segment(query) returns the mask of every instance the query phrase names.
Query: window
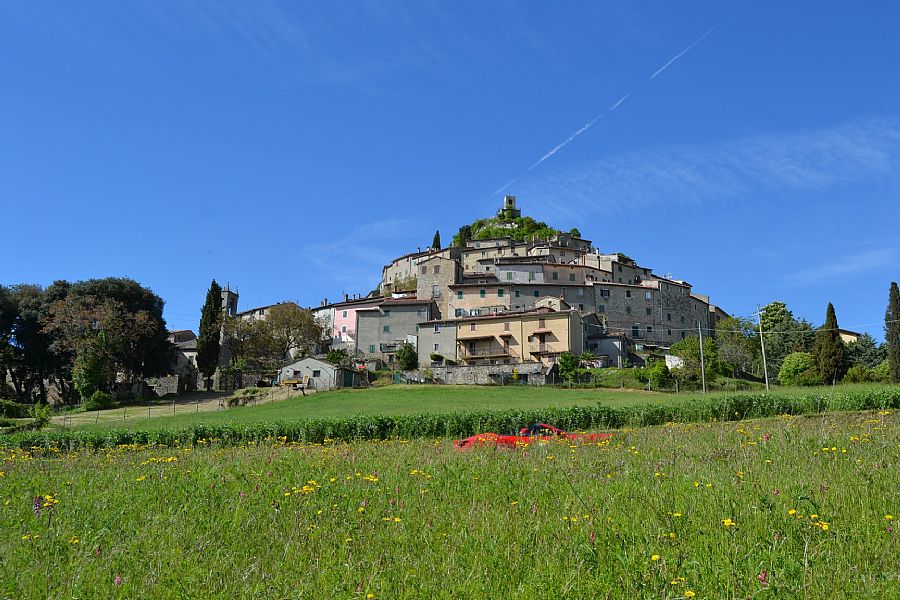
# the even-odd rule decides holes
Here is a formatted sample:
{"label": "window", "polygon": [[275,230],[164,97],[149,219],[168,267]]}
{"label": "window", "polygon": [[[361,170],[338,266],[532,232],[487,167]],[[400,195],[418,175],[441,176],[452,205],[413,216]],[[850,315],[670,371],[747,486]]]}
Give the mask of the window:
{"label": "window", "polygon": [[650,307],[646,307],[645,310],[646,315],[649,316],[652,314],[652,310]]}
{"label": "window", "polygon": [[681,332],[681,338],[684,339],[685,339],[686,334],[684,333],[686,332]]}
{"label": "window", "polygon": [[486,296],[486,290],[482,289],[481,289],[479,293],[481,298],[485,298]]}
{"label": "window", "polygon": [[601,289],[600,292],[601,297],[609,297],[610,295],[610,290],[608,289]]}
{"label": "window", "polygon": [[652,300],[652,292],[648,291],[646,291],[645,294],[645,299],[648,300]]}
{"label": "window", "polygon": [[670,336],[672,335],[672,330],[670,329],[667,330],[667,335]]}
{"label": "window", "polygon": [[632,328],[632,337],[634,338],[638,338],[639,336],[640,331],[638,325],[633,325]]}
{"label": "window", "polygon": [[646,328],[648,334],[651,334],[653,331],[653,327],[648,325]]}
{"label": "window", "polygon": [[510,281],[513,279],[513,274],[511,271],[506,273],[506,278],[509,282]]}
{"label": "window", "polygon": [[584,304],[582,303],[581,302],[578,306],[580,311],[584,311]]}
{"label": "window", "polygon": [[390,326],[388,325],[384,325],[383,328],[383,333],[390,333]]}
{"label": "window", "polygon": [[345,325],[344,327],[343,325],[341,330],[344,334],[345,333],[347,332],[347,326]]}
{"label": "window", "polygon": [[630,298],[632,297],[632,293],[631,290],[626,290],[625,293],[626,298]]}
{"label": "window", "polygon": [[439,343],[435,343],[434,345],[433,343],[433,351],[435,352],[439,351]]}
{"label": "window", "polygon": [[417,317],[422,318],[424,318],[426,313],[425,309],[417,309]]}
{"label": "window", "polygon": [[566,256],[566,252],[565,251],[561,251],[560,254],[561,257],[565,257]]}
{"label": "window", "polygon": [[535,273],[533,272],[529,272],[528,275],[528,281],[534,281],[535,279]]}
{"label": "window", "polygon": [[682,316],[681,314],[680,319],[681,324],[683,324],[685,323],[685,319],[683,314]]}
{"label": "window", "polygon": [[497,296],[501,298],[504,296],[504,289],[500,288],[498,288],[497,292]]}
{"label": "window", "polygon": [[533,295],[536,298],[540,297],[539,296],[539,292],[538,290],[534,290]]}
{"label": "window", "polygon": [[482,258],[486,257],[486,251],[482,251],[481,254]]}
{"label": "window", "polygon": [[441,296],[440,287],[438,284],[433,284],[432,289],[432,297],[434,298],[438,298]]}
{"label": "window", "polygon": [[434,332],[436,333],[440,333],[441,329],[441,328],[440,324],[435,324],[434,327]]}
{"label": "window", "polygon": [[517,298],[521,297],[520,296],[520,290],[517,289],[516,291],[515,289],[514,296]]}
{"label": "window", "polygon": [[546,327],[546,323],[545,319],[539,319],[539,328],[543,329],[544,328]]}
{"label": "window", "polygon": [[463,292],[462,290],[458,290],[457,293],[457,299],[463,299]]}
{"label": "window", "polygon": [[420,269],[421,274],[423,275],[427,274],[427,266],[422,266]]}
{"label": "window", "polygon": [[618,272],[622,272],[622,265],[617,265],[618,269]]}
{"label": "window", "polygon": [[321,371],[319,370],[313,370],[312,375],[313,378],[317,378],[321,377]]}
{"label": "window", "polygon": [[552,279],[553,281],[557,281],[559,278],[559,273],[557,272],[553,272],[552,275]]}
{"label": "window", "polygon": [[626,314],[631,314],[631,308],[630,306],[626,306],[625,310]]}
{"label": "window", "polygon": [[475,332],[476,330],[476,324],[472,323],[471,325],[470,323],[470,330],[471,332]]}
{"label": "window", "polygon": [[376,346],[373,344],[372,343],[369,347],[369,353],[375,353],[376,351]]}
{"label": "window", "polygon": [[579,287],[577,290],[577,295],[579,296],[583,296],[584,294],[584,288]]}
{"label": "window", "polygon": [[391,313],[390,309],[384,309],[384,315],[385,317],[389,317]]}
{"label": "window", "polygon": [[440,265],[435,265],[433,268],[433,274],[440,274]]}
{"label": "window", "polygon": [[417,333],[420,329],[419,325],[417,324],[416,323],[415,330]]}
{"label": "window", "polygon": [[672,320],[671,313],[667,313],[667,321],[671,321]]}
{"label": "window", "polygon": [[510,331],[510,326],[511,326],[510,322],[504,322],[504,331]]}
{"label": "window", "polygon": [[573,273],[569,273],[569,281],[574,282],[576,281],[576,275],[573,271]]}
{"label": "window", "polygon": [[349,311],[345,310],[343,311],[342,312],[342,318],[347,318],[348,314],[348,312]]}
{"label": "window", "polygon": [[603,313],[605,313],[605,305],[598,305],[598,312]]}

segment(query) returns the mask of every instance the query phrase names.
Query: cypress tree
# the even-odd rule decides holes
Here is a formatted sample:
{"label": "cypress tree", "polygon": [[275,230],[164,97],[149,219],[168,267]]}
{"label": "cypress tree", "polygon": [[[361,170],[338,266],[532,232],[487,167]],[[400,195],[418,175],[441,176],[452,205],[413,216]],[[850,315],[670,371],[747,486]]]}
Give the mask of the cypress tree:
{"label": "cypress tree", "polygon": [[439,230],[436,230],[433,240],[431,245],[432,249],[440,249],[441,247],[441,240]]}
{"label": "cypress tree", "polygon": [[890,287],[889,298],[889,302],[885,316],[885,343],[887,347],[888,363],[890,368],[891,380],[895,383],[900,383],[900,293],[897,282],[892,282]]}
{"label": "cypress tree", "polygon": [[825,323],[816,333],[813,352],[817,370],[825,383],[838,381],[844,376],[844,358],[845,354],[843,342],[840,337],[837,321],[833,305],[829,303],[827,309]]}
{"label": "cypress tree", "polygon": [[197,367],[206,379],[206,389],[210,388],[211,383],[210,379],[215,372],[218,365],[220,349],[220,319],[222,308],[222,289],[213,278],[208,291],[201,315],[197,345]]}

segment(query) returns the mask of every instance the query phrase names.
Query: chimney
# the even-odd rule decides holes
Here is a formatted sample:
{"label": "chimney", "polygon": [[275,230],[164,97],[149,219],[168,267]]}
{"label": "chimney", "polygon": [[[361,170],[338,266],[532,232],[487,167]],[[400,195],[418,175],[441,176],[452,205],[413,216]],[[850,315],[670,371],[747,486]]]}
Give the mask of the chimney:
{"label": "chimney", "polygon": [[344,293],[344,302],[347,302],[349,299],[349,295],[346,293]]}

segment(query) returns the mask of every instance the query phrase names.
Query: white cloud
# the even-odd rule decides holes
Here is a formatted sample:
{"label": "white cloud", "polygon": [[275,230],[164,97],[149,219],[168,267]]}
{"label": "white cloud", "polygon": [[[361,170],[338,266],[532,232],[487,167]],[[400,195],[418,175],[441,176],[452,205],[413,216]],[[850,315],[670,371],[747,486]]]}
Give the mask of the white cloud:
{"label": "white cloud", "polygon": [[553,171],[542,177],[532,177],[519,183],[519,195],[543,206],[548,214],[588,216],[592,214],[622,214],[638,211],[661,204],[678,204],[733,200],[752,193],[782,190],[813,190],[896,173],[900,154],[900,118],[884,118],[859,121],[818,130],[757,136],[711,144],[657,147]]}
{"label": "white cloud", "polygon": [[881,248],[850,254],[846,254],[827,262],[805,268],[789,275],[785,280],[786,284],[796,286],[812,285],[832,281],[836,278],[878,269],[890,265],[894,262],[896,254],[894,248]]}

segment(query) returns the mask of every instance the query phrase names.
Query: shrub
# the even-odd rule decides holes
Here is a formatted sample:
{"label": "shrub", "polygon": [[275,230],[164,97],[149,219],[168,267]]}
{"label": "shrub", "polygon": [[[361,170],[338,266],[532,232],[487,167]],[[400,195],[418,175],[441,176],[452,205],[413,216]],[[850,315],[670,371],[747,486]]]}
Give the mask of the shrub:
{"label": "shrub", "polygon": [[667,387],[671,382],[671,378],[668,367],[666,365],[664,360],[653,362],[653,364],[647,370],[647,376],[651,387],[657,389]]}
{"label": "shrub", "polygon": [[842,380],[845,383],[864,383],[873,381],[873,376],[872,371],[864,365],[857,363],[850,367],[847,371]]}
{"label": "shrub", "polygon": [[29,406],[24,404],[17,403],[13,401],[2,399],[0,399],[0,416],[11,418],[24,418],[29,416]]}
{"label": "shrub", "polygon": [[881,383],[890,383],[892,378],[890,365],[888,361],[884,360],[871,370],[873,381]]}
{"label": "shrub", "polygon": [[795,352],[786,356],[783,361],[778,377],[780,382],[784,385],[811,386],[821,383],[821,379],[816,369],[816,365],[814,359],[810,353],[802,352]]}
{"label": "shrub", "polygon": [[416,351],[412,344],[406,343],[398,350],[396,355],[399,368],[404,371],[408,371],[416,369],[418,365],[418,359]]}
{"label": "shrub", "polygon": [[433,352],[429,354],[429,356],[430,360],[434,362],[439,363],[443,361],[444,360],[444,356],[439,353]]}
{"label": "shrub", "polygon": [[87,411],[93,411],[107,409],[111,407],[113,403],[113,398],[111,394],[98,390],[97,389],[84,403],[84,409]]}
{"label": "shrub", "polygon": [[40,428],[49,423],[52,413],[50,406],[45,404],[34,404],[30,410],[30,415],[34,420],[34,424],[35,428]]}

